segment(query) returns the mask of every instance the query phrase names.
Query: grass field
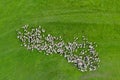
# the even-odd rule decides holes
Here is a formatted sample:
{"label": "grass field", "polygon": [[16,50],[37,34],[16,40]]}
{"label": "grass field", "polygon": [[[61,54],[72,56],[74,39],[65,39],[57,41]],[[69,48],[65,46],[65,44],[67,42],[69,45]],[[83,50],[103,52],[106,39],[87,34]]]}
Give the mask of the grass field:
{"label": "grass field", "polygon": [[[120,0],[0,0],[0,80],[120,80]],[[66,41],[71,41],[75,35],[76,36],[81,37],[82,35],[86,35],[90,41],[94,41],[97,42],[98,46],[97,50],[98,50],[101,59],[100,68],[97,69],[97,71],[91,72],[87,72],[83,73],[79,71],[71,64],[67,63],[67,61],[62,57],[58,55],[55,55],[47,56],[42,53],[40,53],[36,51],[31,52],[26,50],[26,48],[20,46],[20,42],[16,38],[16,29],[18,29],[25,24],[29,24],[32,26],[36,26],[40,25],[44,27],[48,33],[51,33],[52,35],[59,36],[61,35]]]}

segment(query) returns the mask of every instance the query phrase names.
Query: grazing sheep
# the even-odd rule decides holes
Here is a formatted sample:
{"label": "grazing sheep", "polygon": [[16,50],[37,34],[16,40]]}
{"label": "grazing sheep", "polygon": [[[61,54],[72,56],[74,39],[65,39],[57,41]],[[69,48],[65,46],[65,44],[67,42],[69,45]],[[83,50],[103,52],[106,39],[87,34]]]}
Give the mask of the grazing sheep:
{"label": "grazing sheep", "polygon": [[[43,29],[40,25],[39,27],[34,29],[33,27],[31,30],[28,30],[29,25],[26,25],[22,27],[23,31],[18,31],[17,29],[17,36],[18,34],[17,38],[23,43],[21,45],[27,48],[28,50],[32,50],[33,51],[35,49],[39,51],[40,52],[45,52],[46,55],[54,54],[55,53],[59,54],[65,58],[66,58],[68,62],[74,64],[79,70],[83,72],[88,71],[92,71],[96,70],[99,65],[100,60],[98,56],[98,54],[95,49],[95,47],[97,47],[96,43],[94,42],[89,42],[84,35],[83,37],[82,35],[82,41],[83,41],[82,43],[78,43],[77,40],[80,38],[74,38],[74,41],[73,42],[69,42],[65,43],[61,36],[57,37],[53,36],[50,34],[49,33],[46,37],[45,34],[45,29]],[[79,53],[79,55],[74,54],[76,53]]]}

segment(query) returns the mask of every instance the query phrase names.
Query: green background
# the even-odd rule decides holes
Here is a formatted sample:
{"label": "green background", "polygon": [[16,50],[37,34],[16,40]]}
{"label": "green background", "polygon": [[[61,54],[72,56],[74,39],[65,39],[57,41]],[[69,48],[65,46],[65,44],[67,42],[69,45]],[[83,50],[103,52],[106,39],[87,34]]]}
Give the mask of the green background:
{"label": "green background", "polygon": [[[0,0],[0,80],[120,80],[120,0]],[[62,56],[56,55],[47,56],[42,53],[40,53],[36,51],[31,52],[29,51],[25,48],[20,46],[20,43],[18,39],[17,41],[16,34],[16,29],[18,29],[25,24],[29,24],[32,26],[36,26],[40,25],[42,26],[46,29],[47,33],[49,33],[55,36],[60,36],[60,35],[67,41],[72,41],[74,36],[77,37],[81,37],[82,35],[86,35],[90,41],[96,41],[98,45],[97,52],[98,50],[101,61],[100,66],[97,70],[98,71],[91,72],[87,72],[83,73],[77,70],[78,69],[71,64],[66,61]]]}

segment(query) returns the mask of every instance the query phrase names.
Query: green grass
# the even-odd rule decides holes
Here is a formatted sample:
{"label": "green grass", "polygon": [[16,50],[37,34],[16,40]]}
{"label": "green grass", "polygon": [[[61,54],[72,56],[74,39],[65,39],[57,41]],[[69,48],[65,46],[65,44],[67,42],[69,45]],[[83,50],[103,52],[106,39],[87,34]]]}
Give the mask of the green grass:
{"label": "green grass", "polygon": [[[120,80],[120,51],[120,7],[120,0],[114,1],[116,0],[0,0],[0,80]],[[40,53],[36,51],[31,52],[26,50],[26,48],[20,46],[20,42],[16,38],[16,29],[17,29],[26,24],[28,24],[36,26],[37,25],[42,25],[47,31],[47,33],[50,33],[56,36],[62,35],[61,36],[67,41],[71,41],[75,35],[81,37],[81,35],[86,35],[89,39],[91,41],[96,41],[99,46],[97,49],[99,53],[101,61],[100,66],[101,67],[96,70],[98,71],[91,72],[87,72],[83,73],[79,71],[75,67],[68,63],[67,62],[64,58],[58,55],[55,55],[47,56],[42,53]]]}

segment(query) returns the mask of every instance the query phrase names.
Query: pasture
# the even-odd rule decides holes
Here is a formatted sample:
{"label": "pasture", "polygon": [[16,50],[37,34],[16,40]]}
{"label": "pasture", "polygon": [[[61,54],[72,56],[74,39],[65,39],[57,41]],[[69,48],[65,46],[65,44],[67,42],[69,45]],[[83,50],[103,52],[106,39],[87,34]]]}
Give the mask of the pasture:
{"label": "pasture", "polygon": [[[0,80],[119,80],[120,78],[120,24],[120,0],[114,1],[116,0],[11,0],[1,0],[0,3]],[[68,41],[72,41],[73,37],[81,37],[82,35],[86,35],[90,41],[95,41],[98,45],[97,51],[99,52],[99,56],[101,61],[100,63],[100,67],[95,71],[91,72],[84,72],[84,73],[77,70],[77,68],[68,63],[64,58],[58,55],[55,55],[47,56],[42,53],[40,53],[37,51],[32,51],[34,52],[29,51],[25,48],[20,46],[20,42],[19,41],[16,37],[17,36],[16,31],[17,29],[21,28],[21,27],[26,24],[30,24],[32,26],[36,26],[41,25],[42,27],[46,29],[46,31],[55,36],[62,36],[64,40]]]}

